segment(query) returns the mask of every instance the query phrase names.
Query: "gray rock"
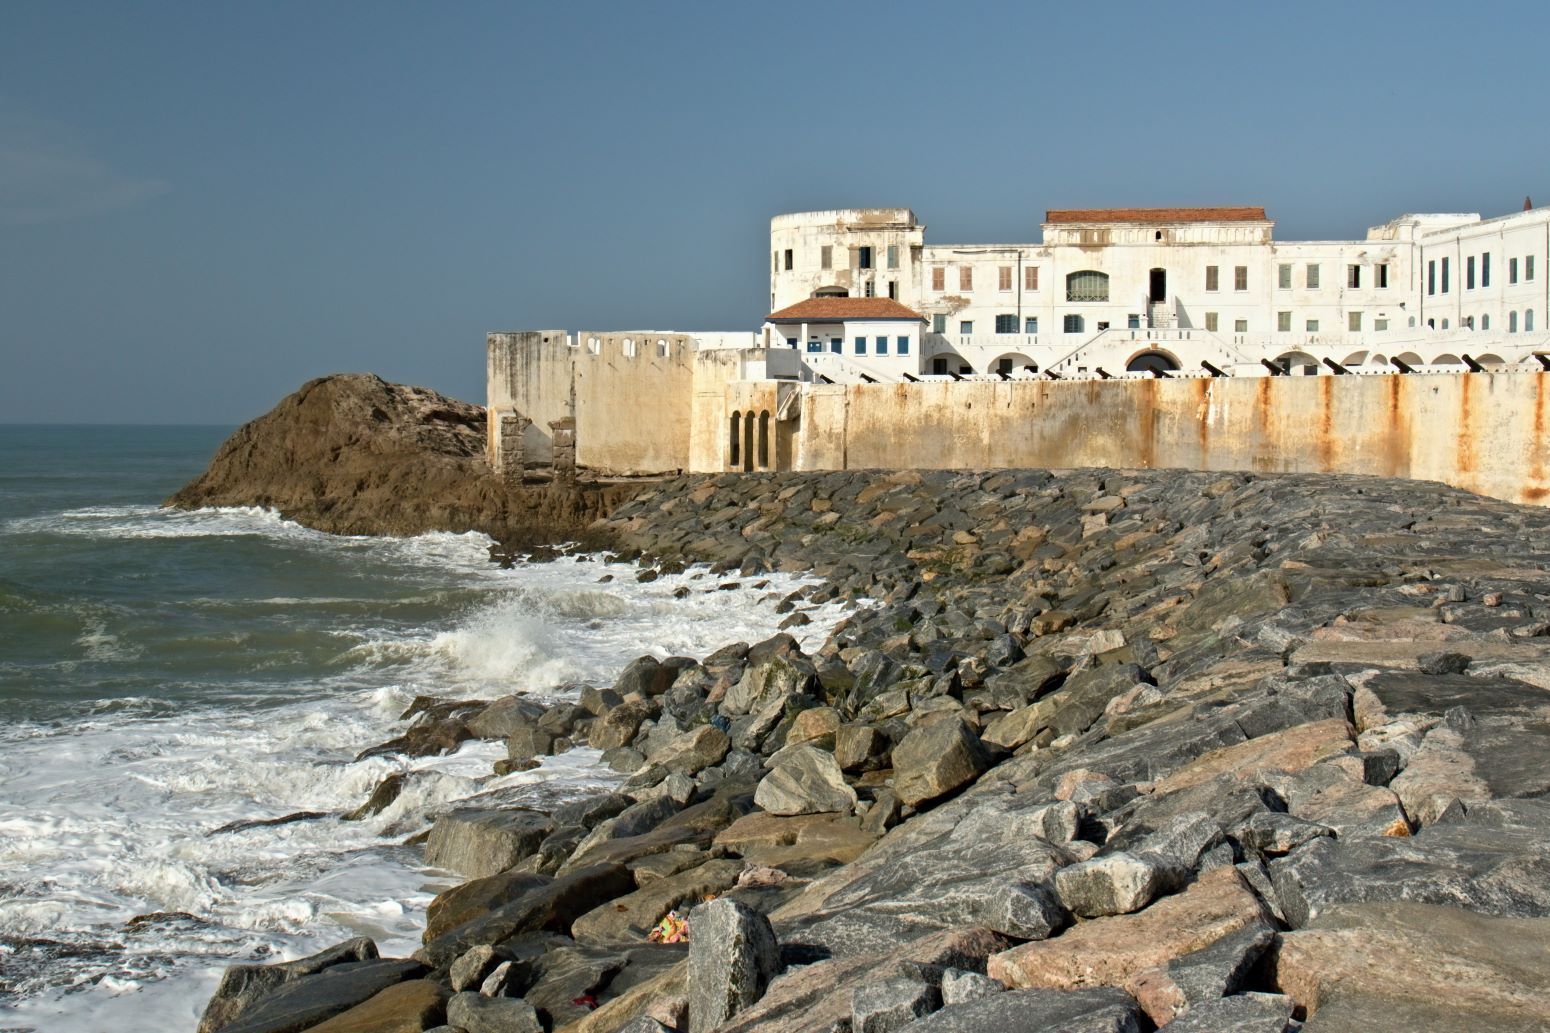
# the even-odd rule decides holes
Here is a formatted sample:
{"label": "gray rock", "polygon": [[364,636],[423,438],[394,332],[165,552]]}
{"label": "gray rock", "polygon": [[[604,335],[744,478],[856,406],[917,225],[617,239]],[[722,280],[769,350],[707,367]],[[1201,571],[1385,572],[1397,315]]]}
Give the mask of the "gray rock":
{"label": "gray rock", "polygon": [[890,743],[889,739],[878,727],[868,724],[843,724],[836,732],[834,756],[843,770],[856,772],[874,770],[885,766]]}
{"label": "gray rock", "polygon": [[200,1021],[197,1033],[213,1033],[237,1021],[254,1002],[289,982],[319,973],[339,964],[376,960],[379,954],[375,943],[367,937],[358,937],[331,947],[311,956],[294,961],[270,965],[234,965],[227,968]]}
{"label": "gray rock", "polygon": [[590,829],[603,820],[616,816],[630,806],[633,802],[630,798],[620,794],[612,793],[592,796],[563,805],[554,811],[553,818],[558,826],[577,825]]}
{"label": "gray rock", "polygon": [[460,992],[482,984],[485,977],[496,964],[496,954],[493,946],[482,944],[472,948],[461,956],[452,964],[449,974],[449,984],[454,992]]}
{"label": "gray rock", "polygon": [[1002,983],[983,974],[967,970],[949,968],[942,973],[941,986],[942,1004],[947,1007],[1003,992],[1006,988]]}
{"label": "gray rock", "polygon": [[1287,1033],[1300,1027],[1292,1020],[1293,1004],[1291,998],[1282,995],[1263,993],[1248,993],[1199,1003],[1164,1028],[1172,1033]]}
{"label": "gray rock", "polygon": [[611,709],[595,721],[590,730],[589,743],[595,749],[606,751],[629,745],[639,730],[642,723],[656,713],[656,707],[644,700],[624,703]]}
{"label": "gray rock", "polygon": [[290,981],[252,1003],[237,1021],[219,1028],[220,1033],[297,1033],[357,1006],[389,987],[424,973],[427,968],[419,962],[404,960],[371,960],[333,965],[318,973]]}
{"label": "gray rock", "polygon": [[856,792],[845,783],[843,774],[833,755],[811,746],[802,745],[784,752],[776,766],[759,784],[754,799],[755,804],[769,813],[783,816],[834,812],[849,813],[857,802]]}
{"label": "gray rock", "polygon": [[851,994],[851,1028],[854,1033],[890,1033],[941,1007],[941,995],[937,987],[923,981],[905,978],[896,978],[873,983],[869,982],[855,988]]}
{"label": "gray rock", "polygon": [[523,729],[535,728],[547,709],[540,702],[521,696],[513,695],[496,700],[476,715],[468,719],[467,725],[476,737],[483,739],[504,739]]}
{"label": "gray rock", "polygon": [[750,653],[750,662],[739,681],[728,690],[719,708],[726,715],[743,715],[763,710],[771,703],[815,692],[819,688],[816,670],[811,661],[797,653],[771,656],[758,661]]}
{"label": "gray rock", "polygon": [[1264,811],[1251,815],[1248,821],[1233,830],[1234,837],[1246,848],[1254,850],[1267,857],[1283,856],[1315,838],[1332,836],[1335,832],[1327,826],[1299,818],[1287,813]]}
{"label": "gray rock", "polygon": [[1167,873],[1156,861],[1122,852],[1115,852],[1064,868],[1055,874],[1054,885],[1059,901],[1073,913],[1088,918],[1130,913],[1145,907],[1167,884]]}
{"label": "gray rock", "polygon": [[648,758],[654,763],[660,764],[671,772],[693,774],[721,762],[731,748],[731,742],[726,733],[711,725],[703,725],[675,737],[661,750]]}
{"label": "gray rock", "polygon": [[534,1008],[519,998],[502,997],[496,998],[485,997],[477,993],[463,992],[450,997],[447,1006],[447,1024],[470,1033],[543,1033],[543,1028]]}
{"label": "gray rock", "polygon": [[426,865],[452,870],[470,878],[482,878],[508,869],[533,853],[554,828],[554,822],[536,811],[473,809],[454,810],[438,818],[432,828],[426,846]]}
{"label": "gray rock", "polygon": [[1268,923],[1246,927],[1202,949],[1172,960],[1166,967],[1166,995],[1171,997],[1174,1013],[1185,1012],[1202,1003],[1215,1000],[1238,992],[1242,989],[1250,972],[1275,940],[1275,930]]}
{"label": "gray rock", "polygon": [[538,1011],[540,1020],[547,1028],[556,1029],[585,1017],[592,1010],[584,1003],[577,1004],[577,999],[593,994],[627,963],[623,954],[583,947],[562,947],[545,953],[537,962],[529,982],[521,996]]}
{"label": "gray rock", "polygon": [[690,915],[689,998],[690,1030],[704,1031],[713,1029],[758,1000],[780,967],[780,951],[767,917],[731,899],[723,898],[696,907]]}
{"label": "gray rock", "polygon": [[1047,1031],[1062,1033],[1140,1033],[1139,1012],[1134,1000],[1121,989],[1100,988],[1066,992],[1051,990],[1012,990],[975,999],[943,1009],[905,1027],[911,1033],[1007,1033],[1018,1030]]}
{"label": "gray rock", "polygon": [[483,997],[495,997],[508,996],[513,973],[513,964],[510,960],[501,962],[492,969],[481,982],[478,991]]}
{"label": "gray rock", "polygon": [[959,720],[947,719],[912,730],[893,750],[894,790],[905,804],[917,807],[957,790],[977,778],[989,765],[989,760],[977,737]]}

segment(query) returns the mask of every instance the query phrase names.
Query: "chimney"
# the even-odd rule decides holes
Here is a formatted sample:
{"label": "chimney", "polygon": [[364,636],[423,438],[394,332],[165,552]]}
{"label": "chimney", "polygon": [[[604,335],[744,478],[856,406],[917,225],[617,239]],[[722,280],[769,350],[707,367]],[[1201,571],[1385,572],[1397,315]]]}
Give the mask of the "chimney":
{"label": "chimney", "polygon": [[1533,207],[1531,197],[1526,195],[1525,198],[1523,208],[1524,211],[1530,211]]}

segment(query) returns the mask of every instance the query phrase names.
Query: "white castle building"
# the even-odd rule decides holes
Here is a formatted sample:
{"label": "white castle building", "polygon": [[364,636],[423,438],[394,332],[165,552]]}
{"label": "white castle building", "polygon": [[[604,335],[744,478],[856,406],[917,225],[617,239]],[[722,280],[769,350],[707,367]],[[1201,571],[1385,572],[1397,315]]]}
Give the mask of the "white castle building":
{"label": "white castle building", "polygon": [[770,311],[757,346],[796,351],[797,364],[770,362],[771,374],[840,383],[965,376],[1107,378],[1183,371],[1200,375],[1338,374],[1539,365],[1533,355],[1550,344],[1544,321],[1550,312],[1550,207],[1488,219],[1476,214],[1407,214],[1370,229],[1360,241],[1277,242],[1264,209],[1257,207],[1049,210],[1039,244],[928,244],[913,211],[899,207],[780,214],[771,220]]}

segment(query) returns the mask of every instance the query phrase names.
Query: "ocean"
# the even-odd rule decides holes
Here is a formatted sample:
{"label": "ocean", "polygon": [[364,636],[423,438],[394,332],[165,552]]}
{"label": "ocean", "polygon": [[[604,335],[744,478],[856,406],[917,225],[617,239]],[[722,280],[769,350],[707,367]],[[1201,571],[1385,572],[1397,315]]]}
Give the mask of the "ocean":
{"label": "ocean", "polygon": [[[699,568],[637,584],[633,567],[584,556],[502,570],[488,559],[489,539],[477,534],[431,534],[404,539],[338,537],[314,532],[260,509],[161,510],[157,503],[201,470],[230,427],[0,427],[0,1029],[80,1033],[191,1030],[227,964],[292,960],[354,935],[372,935],[385,957],[414,951],[430,898],[459,879],[422,866],[420,848],[401,845],[453,802],[488,789],[568,797],[618,781],[587,748],[547,760],[535,771],[493,778],[502,743],[470,743],[444,758],[354,757],[403,730],[400,714],[417,695],[489,699],[512,693],[569,695],[582,683],[610,684],[621,667],[641,654],[702,656],[730,642],[762,640],[777,626],[776,601],[801,583],[783,574],[725,592]],[[342,821],[387,774],[409,773],[405,792],[385,812],[363,822]],[[805,648],[815,648],[843,613],[829,605],[798,631]],[[301,811],[325,811],[327,818],[221,832],[228,823],[279,817]]]}

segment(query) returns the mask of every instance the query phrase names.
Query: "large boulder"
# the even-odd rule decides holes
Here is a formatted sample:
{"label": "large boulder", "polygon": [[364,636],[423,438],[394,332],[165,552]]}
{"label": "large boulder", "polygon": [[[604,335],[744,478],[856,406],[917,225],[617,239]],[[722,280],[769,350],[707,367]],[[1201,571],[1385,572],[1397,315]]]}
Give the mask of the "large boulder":
{"label": "large boulder", "polygon": [[721,899],[696,907],[690,916],[689,1003],[690,1030],[711,1031],[757,1001],[780,968],[780,951],[767,917],[731,899]]}
{"label": "large boulder", "polygon": [[757,786],[754,803],[768,813],[785,816],[833,812],[850,812],[857,802],[856,792],[845,783],[843,773],[832,754],[811,746],[803,745],[787,749],[778,757],[775,768]]}
{"label": "large boulder", "polygon": [[238,964],[227,968],[215,993],[207,1005],[198,1027],[198,1033],[213,1033],[233,1023],[243,1015],[253,1003],[289,982],[312,975],[341,964],[378,959],[378,951],[374,941],[365,937],[357,937],[300,960],[270,965]]}
{"label": "large boulder", "polygon": [[535,811],[468,808],[453,811],[437,819],[432,828],[426,846],[426,865],[450,869],[470,878],[483,878],[508,869],[532,854],[554,829],[553,820]]}
{"label": "large boulder", "polygon": [[989,758],[979,740],[959,719],[945,719],[917,728],[909,733],[893,750],[894,790],[905,804],[917,807],[955,791],[977,778],[989,765]]}
{"label": "large boulder", "polygon": [[297,1033],[350,1010],[372,998],[389,987],[426,973],[426,966],[417,961],[380,959],[334,965],[318,973],[293,980],[253,1002],[235,1022],[219,1027],[220,1033]]}

